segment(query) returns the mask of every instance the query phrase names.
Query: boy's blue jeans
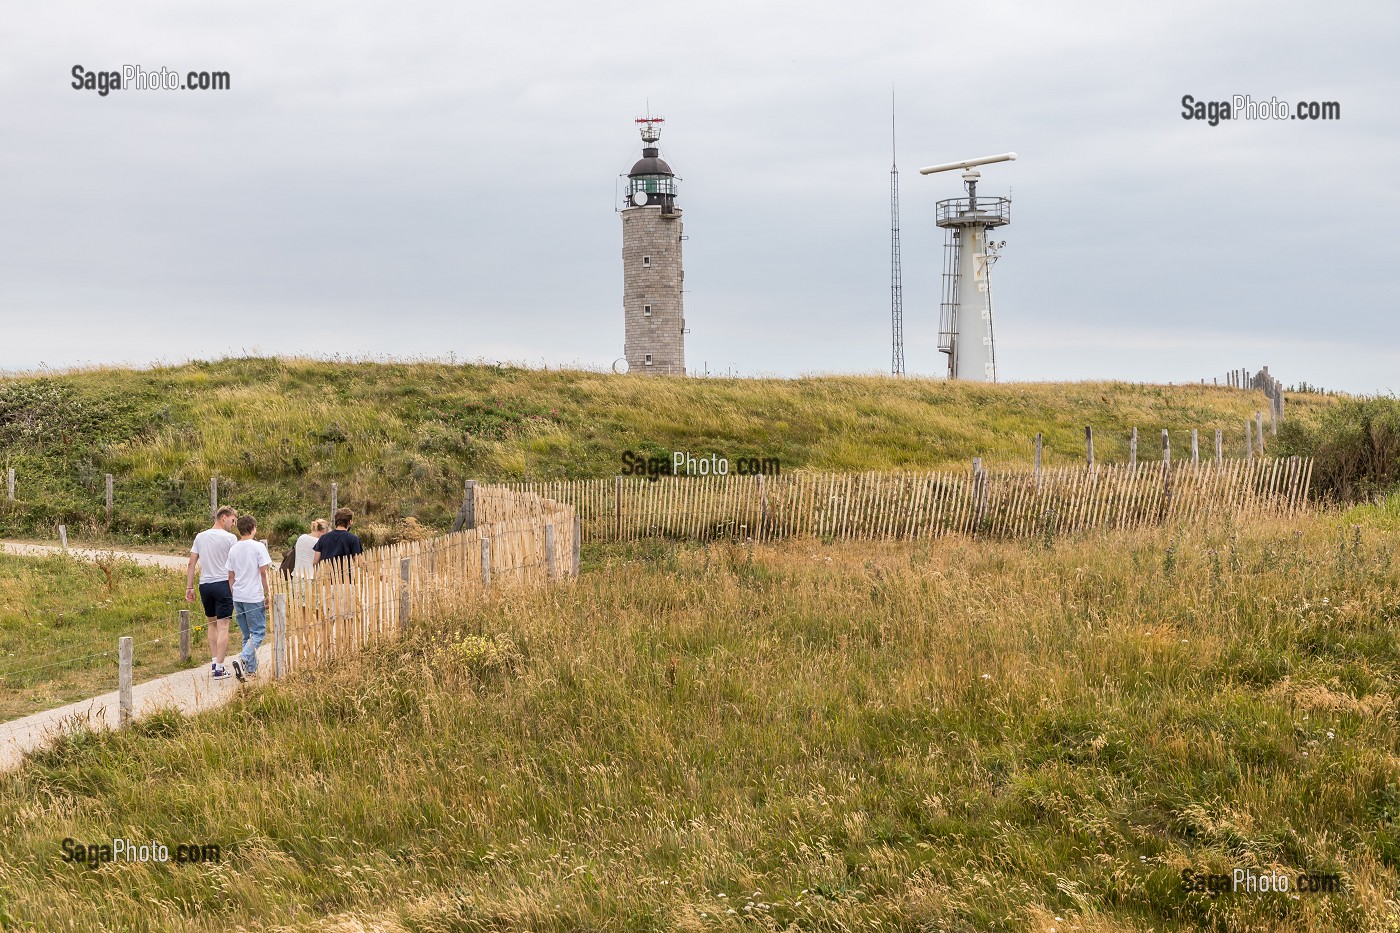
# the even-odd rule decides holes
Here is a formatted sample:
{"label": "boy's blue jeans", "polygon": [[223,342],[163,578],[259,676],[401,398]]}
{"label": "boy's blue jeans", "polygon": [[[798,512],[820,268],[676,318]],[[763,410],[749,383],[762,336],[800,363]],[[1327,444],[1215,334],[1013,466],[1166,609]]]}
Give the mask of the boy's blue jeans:
{"label": "boy's blue jeans", "polygon": [[235,617],[243,639],[243,645],[239,658],[246,670],[253,674],[257,669],[257,650],[266,638],[266,604],[261,602],[235,602]]}

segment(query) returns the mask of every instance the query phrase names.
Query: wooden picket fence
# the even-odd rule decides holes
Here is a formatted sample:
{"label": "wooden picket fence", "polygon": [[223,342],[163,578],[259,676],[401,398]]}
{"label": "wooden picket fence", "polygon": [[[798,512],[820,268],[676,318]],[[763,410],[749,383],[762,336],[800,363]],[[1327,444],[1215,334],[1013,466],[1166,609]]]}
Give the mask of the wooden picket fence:
{"label": "wooden picket fence", "polygon": [[946,472],[795,473],[782,476],[618,477],[593,480],[504,484],[510,489],[534,494],[577,508],[584,540],[616,541],[658,536],[701,539],[748,536],[760,540],[804,535],[853,539],[886,538],[918,539],[955,533],[1010,537],[1175,522],[1200,522],[1227,516],[1237,520],[1263,514],[1292,515],[1305,505],[1312,468],[1311,458],[1256,458],[1203,463],[1102,464],[1031,471],[1025,470]]}
{"label": "wooden picket fence", "polygon": [[282,657],[283,672],[355,653],[374,640],[398,632],[408,617],[433,605],[437,599],[486,594],[495,588],[540,585],[577,573],[578,536],[575,508],[530,493],[485,486],[477,488],[477,526],[440,537],[370,548],[353,565],[341,560],[319,564],[313,577],[273,575],[274,604],[285,602],[285,645],[274,645],[274,655]]}

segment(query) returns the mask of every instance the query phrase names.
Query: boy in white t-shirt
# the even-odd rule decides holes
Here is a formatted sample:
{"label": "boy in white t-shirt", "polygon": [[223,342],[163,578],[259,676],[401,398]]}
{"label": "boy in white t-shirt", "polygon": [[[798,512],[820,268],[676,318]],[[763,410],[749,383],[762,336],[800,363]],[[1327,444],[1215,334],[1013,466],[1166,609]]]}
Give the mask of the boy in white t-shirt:
{"label": "boy in white t-shirt", "polygon": [[232,661],[235,676],[241,681],[257,675],[257,651],[266,636],[268,570],[272,562],[266,546],[253,539],[257,529],[256,520],[250,515],[242,515],[237,520],[239,539],[228,552],[228,581],[232,594],[236,620],[243,637],[243,646],[239,656]]}

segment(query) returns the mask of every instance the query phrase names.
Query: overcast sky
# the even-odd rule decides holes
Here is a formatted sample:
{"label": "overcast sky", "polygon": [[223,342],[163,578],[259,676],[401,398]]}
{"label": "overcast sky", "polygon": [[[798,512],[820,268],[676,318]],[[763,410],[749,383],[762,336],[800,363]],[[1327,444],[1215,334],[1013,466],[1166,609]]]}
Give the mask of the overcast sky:
{"label": "overcast sky", "polygon": [[[1020,160],[984,168],[982,192],[1013,194],[1012,220],[994,277],[999,370],[1004,380],[1192,381],[1267,363],[1279,378],[1356,391],[1400,390],[1400,327],[1395,288],[1400,156],[1400,7],[1393,3],[691,3],[163,2],[11,4],[0,23],[0,369],[209,357],[252,350],[275,354],[433,356],[606,367],[623,352],[618,178],[640,154],[633,119],[649,108],[667,119],[660,148],[682,179],[689,367],[746,373],[888,372],[890,352],[888,188],[890,86],[898,93],[907,365],[911,373],[942,375],[946,363],[936,349],[942,234],[933,224],[934,201],[961,194],[957,174],[918,176],[918,166],[1014,149]],[[1339,101],[1341,120],[1205,124],[1182,119],[1181,97]],[[228,92],[73,90],[72,66],[105,71],[128,66],[230,72]]]}

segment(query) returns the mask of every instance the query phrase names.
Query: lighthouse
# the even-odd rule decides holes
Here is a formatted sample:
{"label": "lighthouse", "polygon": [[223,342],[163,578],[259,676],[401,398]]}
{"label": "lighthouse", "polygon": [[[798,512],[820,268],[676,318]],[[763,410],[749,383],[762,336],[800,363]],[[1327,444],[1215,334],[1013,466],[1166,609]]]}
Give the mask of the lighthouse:
{"label": "lighthouse", "polygon": [[681,209],[676,205],[676,177],[658,149],[662,117],[644,117],[636,120],[643,143],[642,156],[627,174],[626,202],[622,209],[625,346],[624,353],[629,373],[685,376],[683,292],[682,235]]}

